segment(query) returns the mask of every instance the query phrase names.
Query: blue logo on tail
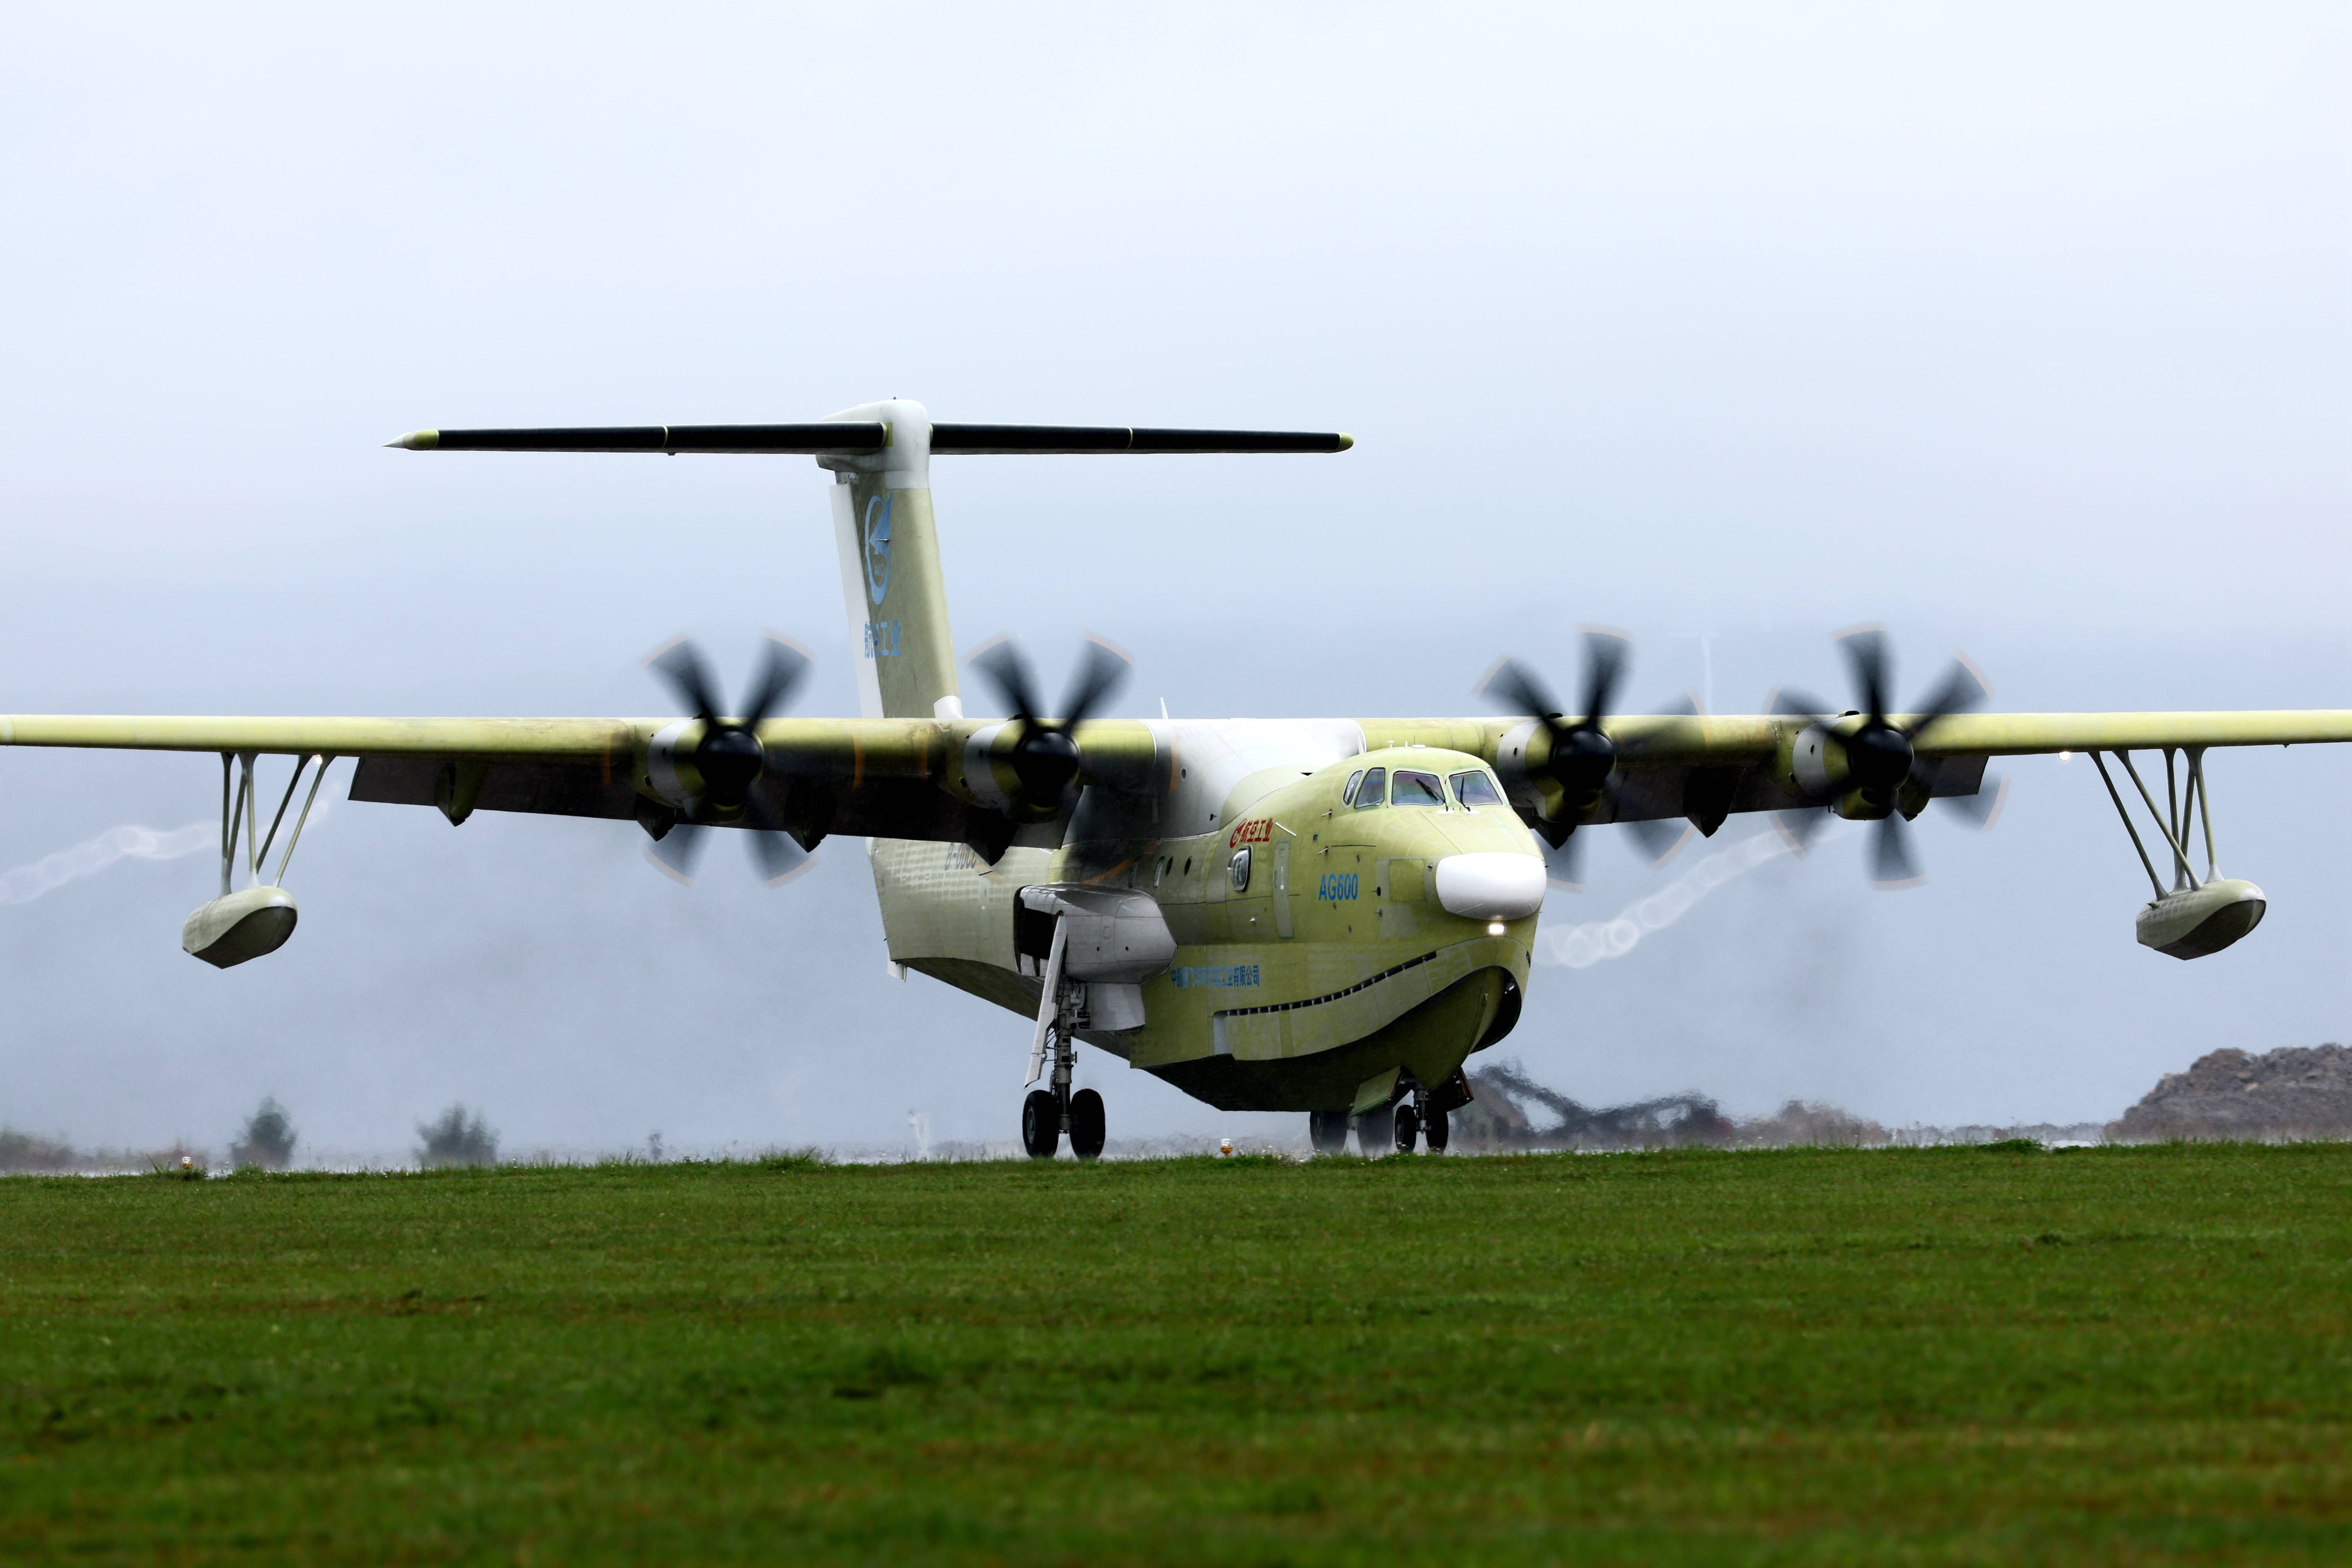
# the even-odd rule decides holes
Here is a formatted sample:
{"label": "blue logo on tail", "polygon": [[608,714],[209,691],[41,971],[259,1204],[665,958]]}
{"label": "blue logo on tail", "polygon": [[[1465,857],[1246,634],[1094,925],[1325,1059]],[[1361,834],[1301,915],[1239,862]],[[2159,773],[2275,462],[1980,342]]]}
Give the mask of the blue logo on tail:
{"label": "blue logo on tail", "polygon": [[895,492],[887,491],[869,500],[866,505],[864,528],[864,551],[865,571],[871,601],[877,605],[882,603],[889,584],[891,555],[890,513]]}

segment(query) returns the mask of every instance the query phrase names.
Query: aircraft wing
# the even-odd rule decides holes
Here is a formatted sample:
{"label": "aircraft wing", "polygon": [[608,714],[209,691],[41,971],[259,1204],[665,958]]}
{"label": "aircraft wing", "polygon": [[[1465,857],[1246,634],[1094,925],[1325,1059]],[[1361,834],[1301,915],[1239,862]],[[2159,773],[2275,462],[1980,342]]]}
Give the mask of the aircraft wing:
{"label": "aircraft wing", "polygon": [[[458,822],[477,809],[660,822],[698,820],[693,753],[703,726],[679,719],[239,717],[0,715],[0,744],[357,759],[352,800],[436,806]],[[832,834],[942,840],[999,849],[1012,827],[1003,807],[1022,788],[1013,764],[1013,727],[996,721],[791,718],[761,722],[767,815],[809,846]],[[1795,715],[1612,717],[1602,726],[1618,749],[1619,787],[1591,821],[1694,818],[1819,805],[1790,778],[1790,752],[1814,721]],[[1932,795],[1974,795],[1989,757],[2071,752],[2352,742],[2352,710],[1948,715],[1921,735],[1916,750]],[[1510,773],[1545,763],[1545,733],[1521,719],[1359,720],[1369,747],[1422,744],[1472,752]],[[1168,756],[1149,726],[1130,721],[1091,721],[1078,729],[1083,781],[1149,794]],[[1852,731],[1861,721],[1849,714],[1822,726],[1832,738]]]}
{"label": "aircraft wing", "polygon": [[[1792,752],[1808,731],[1817,728],[1834,741],[1852,736],[1864,721],[1858,714],[1818,721],[1798,714],[1743,716],[1612,716],[1600,726],[1617,748],[1618,785],[1588,820],[1601,822],[1692,817],[1708,831],[1728,813],[1818,808],[1822,799],[1801,789],[1792,771]],[[1920,734],[1916,748],[1927,794],[1936,797],[1975,795],[1990,758],[2012,755],[2352,742],[2352,710],[2074,713],[1968,713],[1941,716]],[[1362,720],[1369,746],[1439,745],[1483,756],[1504,772],[1541,771],[1549,755],[1544,729],[1525,719]],[[1890,714],[1893,724],[1908,725],[1912,715]]]}
{"label": "aircraft wing", "polygon": [[[680,719],[236,717],[0,715],[0,745],[356,758],[350,798],[362,801],[436,806],[457,822],[478,809],[666,823],[701,820],[694,751],[705,730],[698,721]],[[766,757],[757,788],[774,820],[809,846],[832,834],[933,839],[1001,847],[1010,826],[999,806],[1019,786],[1008,762],[1013,738],[1000,721],[793,718],[763,721],[756,730]],[[1150,774],[1156,749],[1150,731],[1139,722],[1098,721],[1082,728],[1087,780],[1137,787]]]}

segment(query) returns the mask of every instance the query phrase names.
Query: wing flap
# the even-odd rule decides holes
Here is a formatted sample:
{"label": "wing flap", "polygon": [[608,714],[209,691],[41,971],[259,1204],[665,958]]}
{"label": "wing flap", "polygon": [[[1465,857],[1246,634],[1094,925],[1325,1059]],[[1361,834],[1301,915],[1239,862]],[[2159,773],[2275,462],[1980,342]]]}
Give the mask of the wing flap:
{"label": "wing flap", "polygon": [[[505,812],[628,820],[637,817],[642,799],[625,779],[592,763],[487,763],[472,808]],[[438,806],[460,761],[455,758],[374,755],[361,758],[347,797],[355,802]]]}

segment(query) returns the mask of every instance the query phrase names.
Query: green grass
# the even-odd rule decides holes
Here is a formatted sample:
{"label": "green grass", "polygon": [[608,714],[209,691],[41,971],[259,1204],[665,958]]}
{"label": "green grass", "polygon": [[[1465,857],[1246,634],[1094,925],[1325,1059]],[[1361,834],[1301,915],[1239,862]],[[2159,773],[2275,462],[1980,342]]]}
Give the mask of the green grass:
{"label": "green grass", "polygon": [[1284,1163],[619,1166],[429,1175],[0,1181],[0,1560],[1066,1563],[2290,1562],[2352,1559],[2352,1146],[1748,1152]]}

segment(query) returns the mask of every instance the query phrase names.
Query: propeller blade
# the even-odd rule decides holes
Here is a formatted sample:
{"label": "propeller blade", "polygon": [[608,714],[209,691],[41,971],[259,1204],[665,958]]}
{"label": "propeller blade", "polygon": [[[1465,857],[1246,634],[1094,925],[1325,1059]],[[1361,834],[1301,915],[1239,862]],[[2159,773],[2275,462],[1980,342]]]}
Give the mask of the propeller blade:
{"label": "propeller blade", "polygon": [[1705,708],[1696,691],[1685,690],[1680,697],[1653,710],[1656,717],[1696,717],[1704,715]]}
{"label": "propeller blade", "polygon": [[702,824],[678,823],[670,827],[662,838],[648,845],[646,852],[648,860],[666,874],[684,886],[693,880],[693,868],[709,830]]}
{"label": "propeller blade", "polygon": [[1794,853],[1803,856],[1814,839],[1827,825],[1828,813],[1822,808],[1811,807],[1772,812],[1774,825]]}
{"label": "propeller blade", "polygon": [[1622,634],[1598,628],[1587,628],[1584,633],[1587,666],[1582,725],[1594,728],[1611,710],[1615,689],[1622,677],[1630,648],[1630,639]]}
{"label": "propeller blade", "polygon": [[1480,682],[1475,693],[1510,710],[1541,720],[1557,717],[1562,711],[1549,691],[1532,672],[1514,659],[1507,657],[1497,660]]}
{"label": "propeller blade", "polygon": [[1622,778],[1612,775],[1602,788],[1610,805],[1612,821],[1627,828],[1638,845],[1641,855],[1654,866],[1661,865],[1679,848],[1689,829],[1686,823],[1626,815],[1636,808],[1625,793]]}
{"label": "propeller blade", "polygon": [[1034,724],[1039,715],[1029,668],[1009,635],[992,639],[966,661],[993,685],[1004,704],[1013,710],[1013,716],[1025,725]]}
{"label": "propeller blade", "polygon": [[1101,702],[1116,692],[1133,668],[1133,657],[1097,636],[1087,637],[1081,666],[1066,701],[1059,728],[1074,729]]}
{"label": "propeller blade", "polygon": [[1584,885],[1580,872],[1585,833],[1571,832],[1559,846],[1552,846],[1538,834],[1538,842],[1544,854],[1548,880],[1551,885],[1581,891]]}
{"label": "propeller blade", "polygon": [[1973,709],[1990,696],[1989,686],[1972,662],[1964,655],[1957,656],[1943,682],[1927,698],[1910,731],[1916,741],[1944,717]]}
{"label": "propeller blade", "polygon": [[1999,775],[1981,784],[1977,795],[1934,796],[1930,804],[1939,804],[1967,819],[1979,830],[1988,830],[1995,825],[2006,802],[2011,781],[2009,775]]}
{"label": "propeller blade", "polygon": [[717,715],[719,704],[707,668],[691,638],[682,636],[658,648],[646,659],[646,665],[664,679],[696,718],[707,721]]}
{"label": "propeller blade", "polygon": [[1643,858],[1653,867],[1662,867],[1673,859],[1697,832],[1685,819],[1669,822],[1654,819],[1639,819],[1627,824],[1633,830]]}
{"label": "propeller blade", "polygon": [[1842,634],[1836,640],[1848,659],[1863,698],[1869,723],[1874,726],[1883,723],[1885,717],[1885,695],[1889,683],[1889,660],[1884,629],[1875,626],[1865,626]]}
{"label": "propeller blade", "polygon": [[1767,701],[1766,711],[1770,714],[1803,718],[1814,723],[1825,723],[1835,711],[1811,694],[1790,688],[1780,688],[1771,693]]}
{"label": "propeller blade", "polygon": [[763,662],[744,715],[746,727],[753,727],[786,704],[813,662],[804,648],[772,633],[765,636]]}
{"label": "propeller blade", "polygon": [[774,887],[790,879],[804,868],[812,855],[791,835],[770,796],[755,792],[746,802],[746,816],[750,822],[749,847],[756,870],[766,884]]}
{"label": "propeller blade", "polygon": [[1907,826],[1899,815],[1891,814],[1876,822],[1872,847],[1874,884],[1882,890],[1892,890],[1917,885],[1925,879],[1909,848]]}
{"label": "propeller blade", "polygon": [[756,871],[768,886],[779,886],[804,869],[812,858],[788,833],[781,830],[754,829],[746,834]]}

